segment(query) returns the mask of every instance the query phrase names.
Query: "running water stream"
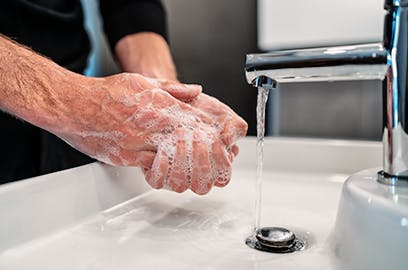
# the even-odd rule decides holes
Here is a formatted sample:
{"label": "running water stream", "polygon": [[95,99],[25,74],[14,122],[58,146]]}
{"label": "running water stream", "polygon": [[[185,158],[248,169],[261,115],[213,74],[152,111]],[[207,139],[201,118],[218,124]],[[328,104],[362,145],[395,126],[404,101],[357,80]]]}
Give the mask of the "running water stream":
{"label": "running water stream", "polygon": [[260,227],[261,214],[262,196],[262,183],[263,161],[263,149],[264,145],[265,125],[265,113],[267,100],[268,98],[269,90],[260,87],[258,88],[257,109],[257,149],[256,147],[257,155],[257,162],[256,185],[255,213],[255,222],[253,231],[256,232]]}
{"label": "running water stream", "polygon": [[262,194],[262,183],[263,161],[263,152],[265,129],[265,115],[267,99],[268,99],[269,90],[258,86],[257,109],[256,107],[257,115],[257,144],[256,148],[257,154],[257,168],[256,172],[255,205],[255,221],[253,230],[251,235],[246,240],[247,244],[252,247],[256,244],[256,234],[260,226],[261,216]]}
{"label": "running water stream", "polygon": [[258,250],[276,253],[288,253],[301,250],[305,247],[305,240],[297,238],[293,232],[285,228],[279,227],[261,227],[262,191],[263,155],[265,128],[265,117],[266,105],[269,93],[269,89],[258,87],[257,109],[257,145],[256,149],[257,153],[257,162],[255,206],[255,222],[253,230],[250,236],[246,240],[247,245]]}

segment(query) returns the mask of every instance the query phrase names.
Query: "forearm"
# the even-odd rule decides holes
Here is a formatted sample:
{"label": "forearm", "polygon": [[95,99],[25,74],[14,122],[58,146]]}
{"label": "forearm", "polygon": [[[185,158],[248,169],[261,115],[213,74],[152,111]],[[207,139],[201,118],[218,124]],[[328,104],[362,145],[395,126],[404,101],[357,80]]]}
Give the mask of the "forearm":
{"label": "forearm", "polygon": [[70,90],[69,84],[78,83],[83,76],[73,73],[59,66],[50,60],[4,37],[0,36],[0,109],[25,120],[35,125],[52,131],[62,128],[62,119],[69,115],[70,106],[78,93]]}
{"label": "forearm", "polygon": [[115,47],[115,52],[121,67],[123,71],[139,73],[145,76],[156,78],[171,80],[177,80],[176,69],[171,54],[170,49],[165,39],[161,36],[155,33],[149,32],[142,32],[140,33],[128,35],[119,40]]}

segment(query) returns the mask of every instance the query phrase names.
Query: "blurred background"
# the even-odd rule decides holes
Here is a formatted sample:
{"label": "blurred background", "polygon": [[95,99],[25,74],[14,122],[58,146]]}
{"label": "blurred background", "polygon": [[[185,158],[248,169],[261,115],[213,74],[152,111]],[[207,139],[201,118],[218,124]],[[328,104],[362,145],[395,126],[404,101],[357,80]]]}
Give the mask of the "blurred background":
{"label": "blurred background", "polygon": [[[163,0],[167,10],[168,18],[169,39],[172,51],[178,70],[180,80],[184,82],[202,84],[206,93],[216,97],[230,106],[249,123],[249,135],[255,135],[256,129],[255,111],[257,90],[246,83],[244,71],[245,55],[279,49],[304,48],[319,46],[354,44],[370,42],[378,42],[382,40],[383,0],[307,0],[278,1],[274,0]],[[276,136],[315,137],[366,140],[380,140],[382,132],[382,101],[381,82],[374,81],[355,82],[303,83],[281,85],[280,89],[271,93],[267,111],[268,134]],[[118,71],[103,38],[96,0],[83,1],[86,17],[86,25],[93,44],[93,51],[87,73],[93,76],[107,75]]]}

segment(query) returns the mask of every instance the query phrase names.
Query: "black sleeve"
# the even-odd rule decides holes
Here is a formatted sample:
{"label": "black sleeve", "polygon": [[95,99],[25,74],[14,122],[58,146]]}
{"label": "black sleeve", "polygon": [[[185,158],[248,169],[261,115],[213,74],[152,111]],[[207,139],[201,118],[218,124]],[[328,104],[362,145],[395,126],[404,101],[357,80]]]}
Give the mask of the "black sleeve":
{"label": "black sleeve", "polygon": [[159,34],[167,40],[166,17],[165,10],[160,0],[99,0],[101,14],[103,19],[104,29],[109,41],[112,50],[113,50],[117,42],[123,37],[130,34],[141,32],[153,32]]}

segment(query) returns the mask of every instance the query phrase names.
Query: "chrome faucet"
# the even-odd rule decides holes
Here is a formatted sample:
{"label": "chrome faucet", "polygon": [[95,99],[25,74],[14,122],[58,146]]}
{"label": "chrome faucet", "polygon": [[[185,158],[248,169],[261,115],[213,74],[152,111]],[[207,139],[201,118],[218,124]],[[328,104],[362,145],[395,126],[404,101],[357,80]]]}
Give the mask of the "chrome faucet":
{"label": "chrome faucet", "polygon": [[329,47],[323,48],[279,51],[261,54],[248,54],[245,67],[247,81],[254,86],[269,89],[276,89],[280,83],[293,82],[326,81],[357,80],[373,80],[377,79],[383,81],[383,123],[384,127],[383,140],[383,170],[378,173],[378,181],[385,184],[394,185],[399,184],[404,185],[408,184],[408,110],[407,106],[408,96],[408,0],[386,0],[384,6],[386,13],[384,21],[384,37],[382,43]]}

